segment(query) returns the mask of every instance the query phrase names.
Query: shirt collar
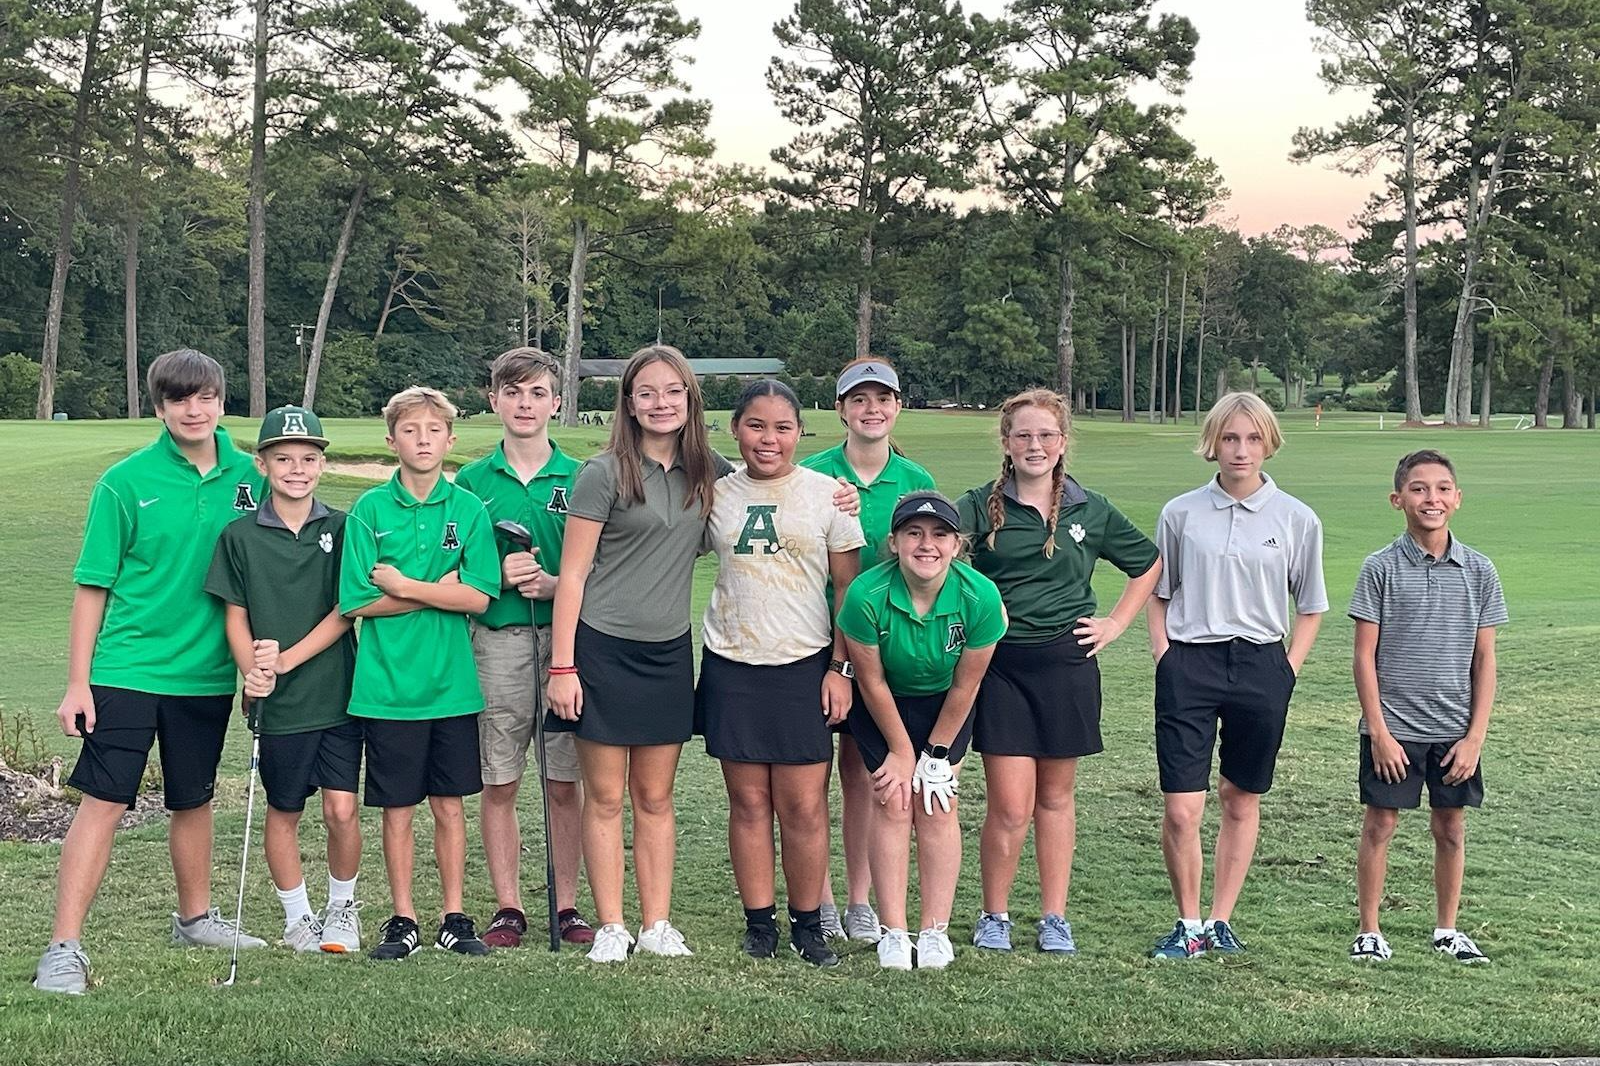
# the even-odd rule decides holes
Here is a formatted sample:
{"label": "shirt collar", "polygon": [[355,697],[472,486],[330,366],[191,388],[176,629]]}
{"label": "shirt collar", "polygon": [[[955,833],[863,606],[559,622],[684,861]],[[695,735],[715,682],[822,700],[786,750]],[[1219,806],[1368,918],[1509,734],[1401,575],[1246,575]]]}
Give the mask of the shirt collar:
{"label": "shirt collar", "polygon": [[844,443],[835,447],[839,457],[835,467],[838,476],[843,476],[859,489],[869,489],[880,485],[899,486],[905,477],[909,461],[891,448],[888,460],[875,479],[869,484],[857,472],[848,458]]}
{"label": "shirt collar", "polygon": [[[959,578],[955,571],[955,565],[953,561],[950,569],[930,611],[920,618],[929,618],[955,613],[959,610],[960,595]],[[890,604],[912,618],[918,618],[909,588],[898,565],[891,570],[888,597]]]}
{"label": "shirt collar", "polygon": [[[283,529],[289,528],[276,511],[270,492],[257,508],[256,515],[256,523],[260,526]],[[311,508],[306,519],[306,524],[329,515],[331,510],[319,500],[313,498]]]}
{"label": "shirt collar", "polygon": [[[1060,498],[1062,510],[1088,502],[1087,494],[1071,475],[1067,475],[1063,482]],[[1008,477],[1002,486],[1002,494],[1012,501],[1024,506],[1017,495],[1015,475]]]}
{"label": "shirt collar", "polygon": [[[555,441],[550,441],[551,453],[543,465],[531,480],[567,474],[577,467],[577,461],[566,455]],[[491,453],[490,464],[492,468],[520,481],[520,477],[506,458],[503,439]]]}
{"label": "shirt collar", "polygon": [[438,503],[443,501],[453,489],[452,482],[441,473],[428,499],[421,501],[416,500],[400,481],[400,473],[397,469],[387,484],[390,496],[403,507],[414,507]]}
{"label": "shirt collar", "polygon": [[1409,562],[1418,565],[1427,565],[1431,559],[1434,564],[1445,562],[1451,562],[1458,566],[1465,566],[1465,553],[1460,544],[1451,534],[1447,549],[1441,558],[1435,559],[1427,553],[1413,538],[1408,531],[1396,539]]}
{"label": "shirt collar", "polygon": [[[225,428],[219,425],[214,431],[217,456],[217,461],[213,469],[201,477],[209,478],[228,468],[236,458],[243,455],[232,442],[231,436]],[[194,464],[178,445],[164,424],[156,448],[171,461],[195,469]]]}
{"label": "shirt collar", "polygon": [[1236,505],[1241,506],[1252,512],[1260,512],[1279,490],[1270,476],[1261,472],[1262,485],[1243,500],[1237,500],[1222,489],[1218,477],[1214,476],[1208,484],[1208,488],[1212,501],[1217,509],[1223,509]]}

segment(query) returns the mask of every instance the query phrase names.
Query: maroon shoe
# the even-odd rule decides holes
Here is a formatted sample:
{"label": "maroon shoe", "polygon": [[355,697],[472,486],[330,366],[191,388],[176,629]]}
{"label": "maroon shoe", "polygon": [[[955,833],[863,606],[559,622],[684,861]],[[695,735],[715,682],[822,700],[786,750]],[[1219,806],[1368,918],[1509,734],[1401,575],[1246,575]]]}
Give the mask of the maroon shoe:
{"label": "maroon shoe", "polygon": [[591,944],[595,937],[594,931],[576,908],[568,908],[559,912],[558,917],[559,934],[562,941],[573,944]]}
{"label": "maroon shoe", "polygon": [[515,908],[503,908],[497,912],[482,938],[482,942],[494,948],[516,948],[521,946],[522,937],[527,931],[527,924],[523,912]]}

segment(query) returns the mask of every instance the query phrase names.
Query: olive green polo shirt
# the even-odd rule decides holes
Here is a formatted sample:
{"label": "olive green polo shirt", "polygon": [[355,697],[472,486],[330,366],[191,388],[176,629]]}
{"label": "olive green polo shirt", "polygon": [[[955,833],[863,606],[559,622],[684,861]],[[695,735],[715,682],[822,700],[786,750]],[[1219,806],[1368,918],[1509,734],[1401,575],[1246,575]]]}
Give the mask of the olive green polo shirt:
{"label": "olive green polo shirt", "polygon": [[[316,501],[298,533],[288,529],[268,498],[254,515],[229,524],[220,535],[205,584],[206,591],[228,604],[245,608],[253,638],[276,640],[285,651],[307,636],[336,606],[347,514]],[[258,730],[264,735],[286,735],[330,728],[346,721],[355,657],[354,631],[347,631],[338,641],[295,669],[279,676],[273,694],[262,702]]]}
{"label": "olive green polo shirt", "polygon": [[964,562],[954,561],[929,613],[917,616],[897,559],[890,559],[865,571],[850,585],[836,621],[837,628],[859,644],[877,646],[890,691],[908,697],[944,693],[951,687],[957,663],[965,647],[982,648],[996,644],[1006,633],[1006,617],[999,590],[993,582]]}
{"label": "olive green polo shirt", "polygon": [[222,695],[234,691],[237,672],[226,643],[221,602],[205,593],[204,582],[221,529],[242,514],[255,511],[265,494],[264,480],[255,468],[251,456],[237,449],[225,429],[216,429],[217,464],[203,476],[164,429],[155,441],[114,465],[103,474],[91,494],[80,553],[72,578],[76,584],[108,590],[106,608],[91,664],[90,683],[163,695]]}
{"label": "olive green polo shirt", "polygon": [[1008,479],[1001,492],[1005,518],[990,547],[987,542],[992,526],[988,505],[995,482],[965,492],[956,503],[964,532],[972,537],[972,565],[998,585],[1009,615],[1008,643],[1033,644],[1051,641],[1074,629],[1079,618],[1094,616],[1098,604],[1090,583],[1096,562],[1102,557],[1131,578],[1144,575],[1160,555],[1154,543],[1100,493],[1084,489],[1069,475],[1063,485],[1058,513],[1054,556],[1046,559],[1043,548],[1050,531],[1043,515],[1017,499],[1014,479]]}
{"label": "olive green polo shirt", "polygon": [[[540,567],[552,575],[558,575],[569,500],[580,461],[567,455],[552,441],[550,458],[525,485],[505,457],[503,442],[490,453],[461,468],[454,483],[478,496],[487,509],[491,525],[504,519],[518,522],[530,531]],[[529,600],[513,589],[506,589],[477,620],[488,628],[552,624],[553,602],[549,600]],[[502,538],[497,537],[500,558],[518,549]]]}
{"label": "olive green polo shirt", "polygon": [[[339,609],[347,615],[380,599],[384,593],[369,578],[373,567],[384,562],[414,580],[434,582],[455,570],[461,583],[497,598],[500,590],[500,567],[488,513],[479,498],[440,477],[426,501],[418,501],[402,486],[397,472],[388,482],[364,492],[349,512],[339,586]],[[472,652],[467,615],[427,607],[403,614],[362,619],[349,712],[356,716],[392,720],[426,720],[479,712],[484,706]]]}
{"label": "olive green polo shirt", "polygon": [[886,466],[870,484],[864,482],[851,465],[842,444],[809,456],[800,461],[799,465],[825,474],[831,478],[845,478],[857,487],[860,497],[860,522],[867,541],[862,553],[863,566],[871,566],[883,559],[894,507],[903,496],[914,491],[937,489],[935,482],[928,470],[892,450]]}

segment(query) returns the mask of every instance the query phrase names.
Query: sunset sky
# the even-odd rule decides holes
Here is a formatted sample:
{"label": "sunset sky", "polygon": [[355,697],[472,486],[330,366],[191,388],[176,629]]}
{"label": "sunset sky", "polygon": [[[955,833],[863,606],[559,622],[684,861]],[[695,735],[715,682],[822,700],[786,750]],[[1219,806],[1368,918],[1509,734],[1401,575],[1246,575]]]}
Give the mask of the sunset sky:
{"label": "sunset sky", "polygon": [[[1350,93],[1332,97],[1317,76],[1320,59],[1313,45],[1314,34],[1299,0],[1164,0],[1159,9],[1185,15],[1196,24],[1201,39],[1190,83],[1181,101],[1187,112],[1181,127],[1201,154],[1216,160],[1233,195],[1220,216],[1231,217],[1247,235],[1269,230],[1280,224],[1322,223],[1344,233],[1376,181],[1339,174],[1321,162],[1298,166],[1288,161],[1292,135],[1298,127],[1327,125],[1360,109],[1362,99]],[[722,160],[773,169],[768,152],[792,134],[792,128],[778,114],[764,83],[765,68],[776,47],[770,28],[793,8],[789,0],[679,0],[680,11],[702,21],[702,34],[690,51],[696,62],[687,73],[695,96],[711,99],[713,110],[711,130]],[[998,15],[1004,4],[996,0],[967,0],[965,10]]]}

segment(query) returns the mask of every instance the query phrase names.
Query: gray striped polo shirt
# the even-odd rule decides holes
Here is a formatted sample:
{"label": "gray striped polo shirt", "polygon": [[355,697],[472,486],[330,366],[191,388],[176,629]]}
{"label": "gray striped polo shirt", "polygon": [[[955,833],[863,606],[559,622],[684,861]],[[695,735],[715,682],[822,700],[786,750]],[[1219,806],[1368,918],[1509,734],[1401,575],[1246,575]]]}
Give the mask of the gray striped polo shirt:
{"label": "gray striped polo shirt", "polygon": [[1323,531],[1320,521],[1307,505],[1279,489],[1264,473],[1261,487],[1243,500],[1235,500],[1213,479],[1204,486],[1174,498],[1162,509],[1155,538],[1164,566],[1154,594],[1167,602],[1166,629],[1170,640],[1187,643],[1216,643],[1238,638],[1261,644],[1282,641],[1290,628],[1289,600],[1292,596],[1297,613],[1319,614],[1328,610],[1322,564]]}
{"label": "gray striped polo shirt", "polygon": [[[1472,692],[1471,669],[1478,629],[1505,625],[1509,618],[1497,570],[1488,558],[1452,537],[1444,557],[1438,559],[1425,553],[1408,533],[1402,533],[1393,543],[1367,557],[1359,573],[1348,611],[1351,618],[1380,626],[1375,658],[1381,708],[1387,727],[1396,739],[1406,741],[1454,741],[1466,735],[1470,721]],[[1359,731],[1369,732],[1364,717]]]}

